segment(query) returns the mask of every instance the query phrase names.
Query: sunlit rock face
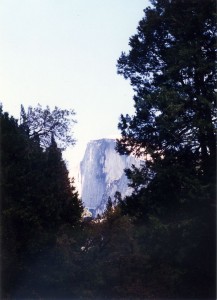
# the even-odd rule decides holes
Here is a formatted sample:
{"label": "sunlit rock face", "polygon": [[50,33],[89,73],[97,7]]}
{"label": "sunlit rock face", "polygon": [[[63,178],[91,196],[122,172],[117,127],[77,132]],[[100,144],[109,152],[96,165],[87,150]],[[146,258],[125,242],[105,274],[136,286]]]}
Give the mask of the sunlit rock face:
{"label": "sunlit rock face", "polygon": [[95,140],[88,143],[84,156],[80,166],[81,186],[81,195],[84,205],[95,215],[104,211],[109,195],[113,201],[115,192],[119,191],[123,196],[128,195],[132,192],[128,185],[128,180],[124,173],[124,169],[129,168],[134,164],[136,167],[140,167],[141,161],[132,156],[120,156],[115,150],[116,141],[113,139],[102,139],[98,140]]}

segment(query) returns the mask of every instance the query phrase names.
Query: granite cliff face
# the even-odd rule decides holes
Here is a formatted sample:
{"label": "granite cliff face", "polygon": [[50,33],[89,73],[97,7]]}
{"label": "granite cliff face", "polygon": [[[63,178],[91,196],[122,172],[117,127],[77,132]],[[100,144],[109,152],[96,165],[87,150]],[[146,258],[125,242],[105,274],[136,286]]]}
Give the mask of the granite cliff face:
{"label": "granite cliff face", "polygon": [[109,195],[113,201],[115,192],[118,191],[122,194],[122,197],[131,193],[131,190],[128,186],[128,181],[123,169],[130,168],[133,163],[136,167],[140,167],[141,161],[132,156],[120,156],[115,150],[116,141],[113,139],[101,139],[99,140],[95,140],[88,143],[83,159],[80,165],[81,194],[82,201],[87,208],[95,215],[104,211]]}

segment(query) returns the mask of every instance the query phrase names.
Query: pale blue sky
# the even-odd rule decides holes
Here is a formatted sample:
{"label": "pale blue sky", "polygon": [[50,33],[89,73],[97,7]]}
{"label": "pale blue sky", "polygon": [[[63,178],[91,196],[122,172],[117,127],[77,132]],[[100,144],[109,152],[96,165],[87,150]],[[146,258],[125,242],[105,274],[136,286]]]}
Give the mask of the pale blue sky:
{"label": "pale blue sky", "polygon": [[144,16],[143,9],[149,5],[149,0],[4,0],[0,0],[0,100],[3,104],[3,109],[18,118],[21,102],[26,107],[39,103],[44,106],[49,105],[52,109],[55,105],[65,109],[71,108],[75,110],[78,123],[74,127],[74,135],[77,140],[76,147],[67,150],[64,156],[69,162],[69,167],[72,168],[82,157],[86,143],[90,140],[116,135],[120,132],[117,129],[118,120],[121,113],[133,113],[132,87],[124,78],[117,74],[116,64],[121,52],[128,50],[129,37],[136,33],[139,20]]}

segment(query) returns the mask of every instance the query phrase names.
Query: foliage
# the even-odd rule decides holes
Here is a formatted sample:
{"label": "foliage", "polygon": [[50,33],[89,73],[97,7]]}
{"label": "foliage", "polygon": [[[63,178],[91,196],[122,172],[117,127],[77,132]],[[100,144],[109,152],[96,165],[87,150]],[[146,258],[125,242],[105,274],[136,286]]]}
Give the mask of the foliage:
{"label": "foliage", "polygon": [[75,112],[72,110],[64,110],[56,107],[51,111],[48,105],[44,110],[40,104],[39,104],[34,108],[28,106],[27,113],[22,105],[21,106],[20,120],[22,127],[27,128],[30,136],[39,137],[40,143],[43,148],[47,148],[51,143],[52,135],[57,140],[59,147],[63,150],[70,145],[74,145],[75,141],[72,137],[73,132],[71,132],[73,124],[77,122],[74,119]]}
{"label": "foliage", "polygon": [[2,292],[4,297],[9,293],[15,293],[17,285],[22,286],[25,282],[20,284],[20,280],[24,277],[31,277],[31,266],[35,259],[51,248],[54,247],[59,228],[65,224],[72,227],[79,226],[83,209],[81,202],[75,189],[72,182],[68,179],[68,172],[61,153],[52,135],[50,146],[45,150],[41,147],[38,137],[29,135],[29,131],[27,125],[18,125],[18,121],[1,110],[0,120],[1,136],[1,180],[0,184],[1,196],[1,224],[2,284]]}
{"label": "foliage", "polygon": [[[215,173],[216,157],[215,124],[216,113],[215,92],[216,29],[215,6],[215,1],[168,1],[159,0],[152,1],[153,7],[145,10],[145,17],[139,22],[138,33],[130,38],[130,50],[128,54],[123,53],[118,61],[118,73],[129,79],[134,88],[135,116],[122,115],[119,126],[123,137],[118,141],[117,148],[121,154],[133,153],[139,156],[146,157],[147,161],[140,170],[135,168],[125,171],[134,190],[132,196],[128,196],[119,204],[123,214],[135,217],[138,225],[145,224],[146,251],[154,263],[151,273],[155,276],[154,282],[158,287],[169,286],[169,294],[162,290],[158,292],[158,297],[194,297],[199,298],[214,297],[215,293],[215,225]],[[163,283],[161,278],[157,278],[157,265],[163,266],[163,271],[173,275],[168,277]]]}
{"label": "foliage", "polygon": [[152,158],[161,157],[166,150],[175,152],[190,151],[195,154],[194,160],[202,160],[199,165],[201,172],[205,172],[207,167],[213,164],[215,156],[215,147],[214,124],[216,108],[214,86],[216,49],[215,51],[216,34],[215,1],[160,1],[153,1],[154,7],[145,9],[145,17],[140,21],[137,34],[130,38],[130,45],[131,49],[128,55],[123,52],[118,61],[118,73],[123,74],[125,78],[129,78],[136,93],[134,97],[136,112],[135,116],[122,116],[119,126],[122,132],[122,138],[119,144],[119,151],[126,153],[134,151],[140,154],[148,153]]}
{"label": "foliage", "polygon": [[216,214],[215,209],[215,101],[214,88],[215,68],[214,64],[216,31],[215,4],[213,0],[190,1],[162,0],[152,0],[152,8],[146,8],[144,18],[140,21],[137,34],[130,39],[130,54],[123,53],[118,62],[118,72],[129,79],[135,91],[135,116],[122,116],[119,125],[122,135],[116,147],[121,154],[132,153],[147,159],[140,170],[134,167],[125,171],[134,193],[122,199],[120,192],[115,192],[114,201],[109,197],[106,211],[96,219],[86,218],[81,223],[82,204],[74,187],[73,181],[69,180],[66,166],[62,158],[60,147],[73,143],[73,139],[69,135],[69,118],[75,114],[56,108],[52,112],[48,107],[44,109],[39,105],[35,108],[29,108],[27,114],[22,106],[20,124],[0,108],[1,148],[1,212],[2,298],[53,299],[215,299]]}

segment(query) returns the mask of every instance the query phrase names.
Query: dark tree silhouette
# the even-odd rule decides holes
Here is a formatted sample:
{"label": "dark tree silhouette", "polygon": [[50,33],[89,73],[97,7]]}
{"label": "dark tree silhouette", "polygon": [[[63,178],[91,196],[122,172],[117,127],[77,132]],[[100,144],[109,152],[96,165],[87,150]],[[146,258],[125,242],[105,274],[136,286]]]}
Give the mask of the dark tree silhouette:
{"label": "dark tree silhouette", "polygon": [[[118,61],[118,73],[129,79],[134,89],[135,116],[122,115],[119,125],[122,136],[118,141],[117,148],[122,155],[132,153],[147,158],[146,165],[140,170],[135,168],[126,172],[134,191],[132,195],[125,198],[121,203],[123,213],[136,217],[137,221],[146,224],[147,249],[153,260],[163,266],[164,272],[172,272],[164,284],[170,286],[170,292],[162,291],[161,297],[171,296],[203,298],[215,296],[215,193],[215,171],[216,160],[215,129],[216,107],[215,98],[216,22],[215,12],[217,3],[213,0],[203,1],[169,1],[157,0],[152,2],[153,7],[145,9],[145,16],[139,23],[137,34],[130,38],[130,49],[128,54],[123,53]],[[159,278],[158,287],[163,284]]]}
{"label": "dark tree silhouette", "polygon": [[68,146],[75,144],[75,140],[73,137],[73,132],[71,131],[73,126],[76,122],[74,118],[75,113],[74,110],[64,110],[56,107],[51,111],[48,105],[44,110],[39,103],[35,108],[29,106],[26,113],[25,109],[21,104],[20,122],[22,126],[28,130],[30,136],[39,136],[41,147],[45,148],[49,146],[51,142],[51,137],[54,136],[56,140],[59,147],[63,150]]}

